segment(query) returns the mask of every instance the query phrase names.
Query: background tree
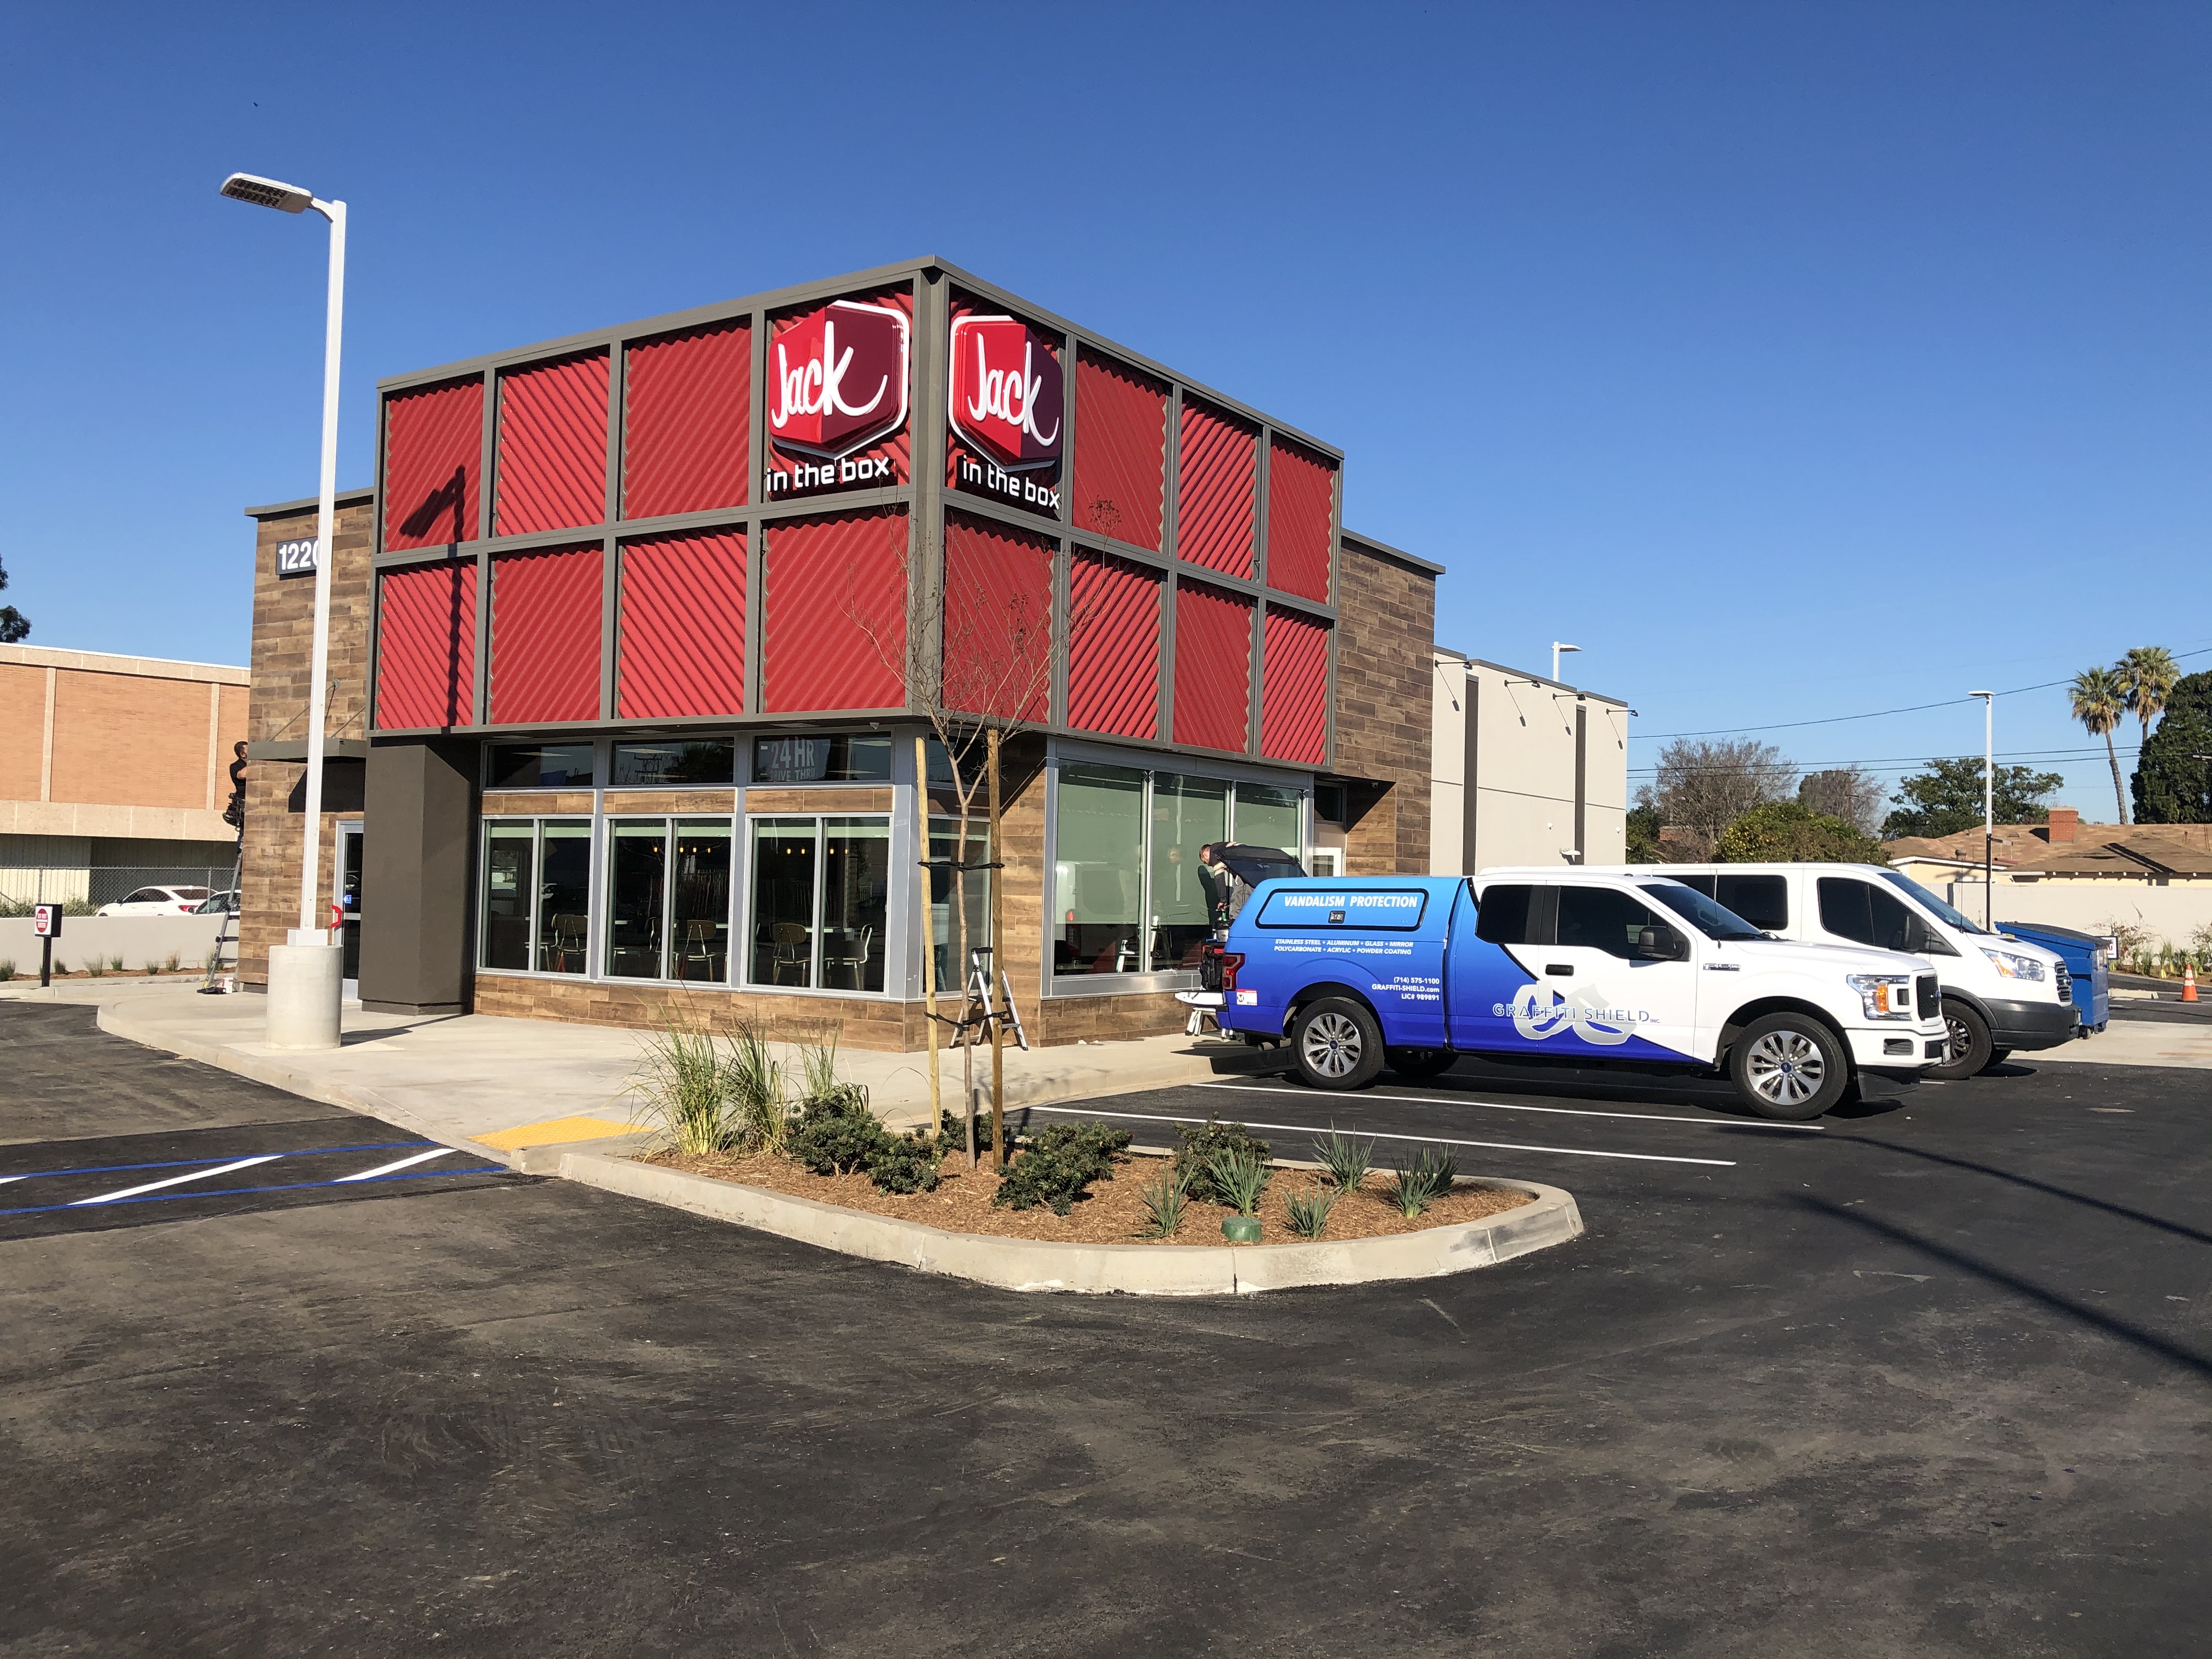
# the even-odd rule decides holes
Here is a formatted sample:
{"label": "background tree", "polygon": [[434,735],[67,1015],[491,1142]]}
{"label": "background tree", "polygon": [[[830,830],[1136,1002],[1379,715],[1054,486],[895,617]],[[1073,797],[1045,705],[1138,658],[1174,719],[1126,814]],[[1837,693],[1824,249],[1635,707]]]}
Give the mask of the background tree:
{"label": "background tree", "polygon": [[2212,823],[2212,763],[2199,757],[2212,754],[2212,672],[2200,672],[2179,679],[2171,689],[2157,731],[2144,740],[2132,781],[2137,822],[2146,823]]}
{"label": "background tree", "polygon": [[1797,801],[1815,813],[1839,818],[1863,836],[1871,837],[1881,822],[1885,793],[1883,785],[1874,776],[1855,765],[1844,768],[1825,769],[1807,775],[1798,785]]}
{"label": "background tree", "polygon": [[1682,832],[1666,849],[1671,862],[1701,862],[1711,860],[1720,835],[1741,813],[1759,804],[1789,796],[1796,783],[1796,770],[1773,745],[1747,738],[1714,739],[1675,738],[1659,752],[1655,779],[1638,791],[1638,805],[1654,808],[1661,823]]}
{"label": "background tree", "polygon": [[2127,689],[2119,673],[2112,668],[2094,667],[2079,672],[2068,690],[2072,715],[2092,735],[2105,738],[2115,794],[2117,822],[2124,826],[2129,821],[2112,733],[2122,718],[2126,706]]}
{"label": "background tree", "polygon": [[[1930,759],[1927,771],[1902,778],[1895,797],[1900,809],[1891,812],[1881,825],[1881,838],[1943,836],[1983,823],[1984,762],[1980,757]],[[2047,798],[2064,784],[2062,774],[2038,773],[2025,766],[2000,766],[1994,772],[1994,821],[2000,824],[2040,823],[2047,817]]]}
{"label": "background tree", "polygon": [[1766,802],[1740,815],[1720,836],[1717,850],[1718,860],[1728,862],[1815,861],[1880,864],[1886,862],[1879,842],[1843,817],[1816,811],[1801,800]]}
{"label": "background tree", "polygon": [[2141,724],[2142,738],[2148,741],[2153,722],[2166,708],[2166,699],[2181,677],[2177,663],[2168,648],[2153,647],[2131,648],[2116,666],[2126,687],[2128,707],[2136,714]]}
{"label": "background tree", "polygon": [[1630,863],[1646,864],[1659,862],[1662,858],[1659,836],[1661,821],[1656,809],[1650,805],[1640,804],[1630,809],[1626,816],[1626,859]]}
{"label": "background tree", "polygon": [[[15,643],[27,638],[32,624],[13,605],[0,605],[0,643]],[[4,563],[0,563],[0,591],[4,591],[9,584]]]}

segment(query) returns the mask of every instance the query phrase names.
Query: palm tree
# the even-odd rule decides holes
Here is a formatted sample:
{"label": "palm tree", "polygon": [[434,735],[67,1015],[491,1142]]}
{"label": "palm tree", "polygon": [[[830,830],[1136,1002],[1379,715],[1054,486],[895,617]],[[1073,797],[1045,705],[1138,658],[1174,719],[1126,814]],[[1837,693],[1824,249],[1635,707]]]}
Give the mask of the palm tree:
{"label": "palm tree", "polygon": [[2148,738],[2150,724],[2163,712],[2167,698],[2181,675],[2172,653],[2166,647],[2137,647],[2130,650],[2116,667],[2127,692],[2127,705],[2139,716],[2143,738]]}
{"label": "palm tree", "polygon": [[2072,714],[2093,735],[2103,736],[2106,744],[2115,793],[2118,824],[2126,825],[2128,819],[2121,776],[2111,733],[2124,717],[2128,705],[2127,685],[2120,671],[2100,666],[2083,671],[2075,677],[2069,690]]}

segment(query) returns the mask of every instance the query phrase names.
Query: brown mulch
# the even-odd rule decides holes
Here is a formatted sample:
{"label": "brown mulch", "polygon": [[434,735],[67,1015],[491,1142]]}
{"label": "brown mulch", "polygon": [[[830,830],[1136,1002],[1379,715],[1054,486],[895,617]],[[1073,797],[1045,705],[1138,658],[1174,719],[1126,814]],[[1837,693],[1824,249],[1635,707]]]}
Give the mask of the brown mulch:
{"label": "brown mulch", "polygon": [[[696,1174],[958,1231],[1028,1239],[1091,1243],[1158,1243],[1215,1245],[1223,1242],[1219,1224],[1232,1212],[1227,1206],[1188,1201],[1174,1238],[1155,1241],[1139,1237],[1150,1219],[1139,1197],[1141,1187],[1157,1181],[1168,1167],[1165,1158],[1139,1156],[1117,1160],[1114,1178],[1096,1182],[1065,1218],[1042,1206],[1022,1211],[991,1205],[999,1182],[985,1152],[981,1170],[970,1170],[963,1154],[945,1160],[936,1190],[912,1194],[882,1194],[865,1173],[821,1177],[778,1155],[689,1157],[665,1151],[645,1160]],[[1474,1185],[1466,1181],[1417,1218],[1406,1218],[1381,1194],[1386,1176],[1371,1172],[1359,1190],[1347,1195],[1332,1209],[1323,1238],[1336,1241],[1407,1232],[1473,1221],[1534,1202],[1528,1194]],[[1288,1224],[1287,1201],[1291,1194],[1327,1184],[1316,1172],[1278,1168],[1259,1202],[1262,1243],[1298,1243]]]}

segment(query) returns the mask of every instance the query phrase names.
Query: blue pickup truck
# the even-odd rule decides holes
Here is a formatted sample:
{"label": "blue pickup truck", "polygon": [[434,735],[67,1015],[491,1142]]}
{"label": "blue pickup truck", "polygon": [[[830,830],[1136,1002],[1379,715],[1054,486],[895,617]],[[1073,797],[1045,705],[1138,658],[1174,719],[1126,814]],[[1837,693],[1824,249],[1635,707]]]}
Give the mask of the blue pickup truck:
{"label": "blue pickup truck", "polygon": [[1474,878],[1419,877],[1272,879],[1257,887],[1219,948],[1220,1028],[1254,1037],[1288,1037],[1298,1078],[1311,1087],[1336,1090],[1365,1087],[1387,1064],[1402,1076],[1435,1075],[1464,1052],[1517,1056],[1577,1066],[1608,1063],[1726,1073],[1750,1109],[1773,1119],[1809,1120],[1852,1096],[1863,1073],[1910,1080],[1942,1059],[1946,1041],[1937,979],[1918,958],[1885,950],[1776,939],[1691,886],[1665,878],[1545,869],[1490,871]]}

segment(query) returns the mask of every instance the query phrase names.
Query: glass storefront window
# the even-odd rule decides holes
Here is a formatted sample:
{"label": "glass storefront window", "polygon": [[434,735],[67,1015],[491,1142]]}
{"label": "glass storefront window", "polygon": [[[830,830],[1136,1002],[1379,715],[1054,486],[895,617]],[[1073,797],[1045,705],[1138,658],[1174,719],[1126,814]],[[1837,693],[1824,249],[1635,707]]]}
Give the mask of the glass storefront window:
{"label": "glass storefront window", "polygon": [[544,820],[542,825],[541,878],[537,931],[537,969],[541,972],[582,975],[587,971],[591,903],[590,882],[592,829],[589,820]]}
{"label": "glass storefront window", "polygon": [[823,988],[873,992],[884,990],[890,878],[890,830],[887,818],[834,817],[823,821],[820,981]]}
{"label": "glass storefront window", "polygon": [[529,970],[531,964],[537,837],[534,820],[486,822],[483,915],[480,939],[482,965],[489,969]]}
{"label": "glass storefront window", "polygon": [[593,744],[583,744],[495,745],[486,749],[486,788],[590,787],[593,780]]}
{"label": "glass storefront window", "polygon": [[672,959],[667,976],[677,980],[723,982],[728,978],[730,896],[732,836],[729,821],[679,821],[676,830],[671,936]]}
{"label": "glass storefront window", "polygon": [[654,979],[662,977],[663,919],[667,845],[667,823],[656,820],[611,820],[608,869],[609,898],[604,972],[610,977]]}
{"label": "glass storefront window", "polygon": [[1120,768],[1073,764],[1061,767],[1058,783],[1054,882],[1054,971],[1059,975],[1141,971],[1139,928],[1143,894],[1145,773]]}
{"label": "glass storefront window", "polygon": [[813,818],[754,820],[752,823],[750,862],[752,941],[748,980],[755,984],[804,988],[813,985],[818,822]]}
{"label": "glass storefront window", "polygon": [[696,740],[673,740],[644,743],[617,743],[612,745],[610,784],[616,787],[728,785],[734,781],[734,743],[726,737]]}
{"label": "glass storefront window", "polygon": [[[965,908],[955,916],[956,872],[945,866],[929,871],[932,940],[937,988],[941,994],[957,994],[966,978],[969,950],[989,939],[990,871],[970,869],[967,876]],[[959,834],[958,819],[933,816],[930,836],[930,859],[948,864],[955,859]],[[973,866],[985,863],[988,858],[988,826],[971,819],[966,856],[961,861]]]}
{"label": "glass storefront window", "polygon": [[1229,785],[1218,781],[1158,773],[1152,780],[1150,849],[1151,893],[1148,967],[1154,971],[1195,968],[1198,945],[1212,933],[1218,897],[1213,879],[1202,871],[1200,854],[1206,846],[1227,840]]}
{"label": "glass storefront window", "polygon": [[1235,842],[1241,844],[1279,848],[1296,859],[1299,855],[1302,842],[1302,797],[1299,792],[1285,788],[1240,782],[1235,786]]}
{"label": "glass storefront window", "polygon": [[836,734],[818,737],[766,737],[755,739],[752,776],[756,781],[775,783],[888,781],[891,779],[892,739],[888,736]]}

